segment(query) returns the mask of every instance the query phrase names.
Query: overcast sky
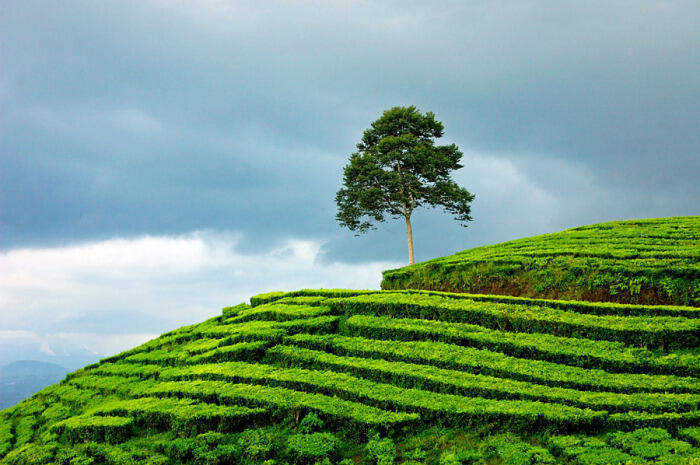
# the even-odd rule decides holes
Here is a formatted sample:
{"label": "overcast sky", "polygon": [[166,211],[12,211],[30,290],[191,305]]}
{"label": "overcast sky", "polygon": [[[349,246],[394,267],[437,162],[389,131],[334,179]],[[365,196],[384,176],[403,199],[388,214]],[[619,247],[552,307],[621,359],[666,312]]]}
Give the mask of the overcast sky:
{"label": "overcast sky", "polygon": [[470,227],[464,229],[440,210],[417,211],[414,220],[416,259],[423,260],[480,245],[603,221],[700,213],[700,10],[696,1],[455,1],[431,2],[155,0],[121,1],[61,1],[5,0],[0,3],[0,364],[25,357],[75,363],[129,347],[172,328],[200,321],[259,292],[310,287],[379,287],[380,271],[407,261],[404,223],[390,222],[359,238],[336,224],[334,196],[342,181],[342,169],[364,130],[390,106],[415,104],[421,111],[433,111],[446,128],[442,143],[456,143],[464,153],[463,165],[453,178],[476,195]]}

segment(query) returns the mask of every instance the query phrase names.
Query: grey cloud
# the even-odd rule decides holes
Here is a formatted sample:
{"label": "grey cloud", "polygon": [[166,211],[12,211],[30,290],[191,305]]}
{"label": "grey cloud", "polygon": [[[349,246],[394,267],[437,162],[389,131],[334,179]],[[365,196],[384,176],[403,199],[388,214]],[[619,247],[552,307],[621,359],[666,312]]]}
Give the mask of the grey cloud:
{"label": "grey cloud", "polygon": [[[451,238],[422,250],[437,254],[500,238],[505,239],[615,217],[697,213],[700,131],[700,58],[698,48],[700,11],[692,1],[662,2],[444,2],[437,8],[416,2],[318,4],[314,3],[200,2],[167,5],[161,2],[8,2],[0,6],[0,103],[0,247],[67,242],[141,233],[172,234],[198,229],[228,230],[244,232],[246,248],[265,248],[281,238],[294,236],[328,240],[325,259],[394,258],[403,254],[402,227],[356,240],[335,225],[333,196],[341,181],[342,167],[365,127],[390,105],[413,104],[436,113],[445,124],[447,136],[467,152],[478,152],[512,164],[527,180],[528,192],[546,192],[560,210],[487,194],[467,176],[462,176],[476,196],[474,224],[464,231],[437,213],[426,212],[426,237],[445,235]],[[572,186],[594,190],[586,204]],[[616,205],[603,212],[597,203]]]}

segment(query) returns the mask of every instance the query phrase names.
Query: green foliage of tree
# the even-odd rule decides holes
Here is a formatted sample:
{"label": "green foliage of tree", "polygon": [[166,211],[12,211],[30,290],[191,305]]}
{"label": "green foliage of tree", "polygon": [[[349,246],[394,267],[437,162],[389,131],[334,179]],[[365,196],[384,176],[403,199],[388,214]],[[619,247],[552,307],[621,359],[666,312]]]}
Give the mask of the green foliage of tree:
{"label": "green foliage of tree", "polygon": [[450,172],[463,167],[459,162],[463,154],[455,144],[436,146],[434,140],[443,136],[444,128],[432,112],[421,114],[414,106],[390,108],[364,132],[361,142],[357,144],[358,151],[350,156],[349,164],[345,166],[343,186],[336,194],[338,209],[336,217],[340,224],[359,234],[373,228],[373,222],[385,222],[385,216],[405,219],[407,230],[409,254],[409,264],[414,264],[414,257],[411,216],[415,209],[422,206],[443,207],[465,226],[470,219],[471,206],[474,196],[451,179]]}

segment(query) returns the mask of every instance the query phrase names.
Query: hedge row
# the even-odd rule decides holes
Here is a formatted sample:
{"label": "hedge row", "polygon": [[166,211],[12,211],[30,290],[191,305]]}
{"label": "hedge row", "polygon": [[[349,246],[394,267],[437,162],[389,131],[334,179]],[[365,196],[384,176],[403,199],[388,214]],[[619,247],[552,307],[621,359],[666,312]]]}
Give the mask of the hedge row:
{"label": "hedge row", "polygon": [[143,392],[147,395],[185,397],[209,400],[217,400],[222,403],[233,402],[265,407],[271,410],[271,414],[284,414],[301,409],[315,411],[330,419],[340,420],[340,422],[349,421],[357,425],[393,427],[409,422],[417,421],[420,417],[414,413],[395,412],[320,394],[304,392],[280,387],[245,384],[232,384],[227,382],[204,380],[163,382]]}
{"label": "hedge row", "polygon": [[[413,414],[395,414],[353,402],[281,388],[267,389],[261,387],[257,396],[253,393],[258,391],[258,385],[248,389],[245,385],[228,392],[228,397],[221,397],[209,388],[213,385],[194,380],[181,384],[181,388],[186,385],[190,387],[184,391],[171,392],[172,394],[203,399],[211,402],[222,401],[237,401],[246,400],[255,406],[269,404],[279,409],[294,409],[296,403],[332,417],[350,420],[358,424],[390,426],[419,418]],[[193,370],[199,366],[184,367],[180,369],[171,369],[159,377],[163,382],[142,379],[142,377],[157,377],[161,370],[135,365],[126,366],[116,364],[111,366],[103,366],[104,374],[112,374],[112,376],[98,376],[85,377],[84,383],[88,385],[97,385],[106,392],[117,392],[123,395],[144,396],[163,393],[162,386],[173,385],[166,381],[185,377],[191,378]],[[230,364],[201,365],[205,372],[219,366],[224,372]],[[71,380],[71,383],[80,383],[82,378]],[[225,383],[220,383],[221,388],[232,385]],[[240,397],[233,398],[234,393]],[[199,386],[203,389],[198,392]]]}
{"label": "hedge row", "polygon": [[12,423],[10,418],[6,415],[2,415],[0,418],[0,457],[4,456],[12,447],[13,434],[12,429]]}
{"label": "hedge row", "polygon": [[309,332],[332,332],[337,328],[338,317],[334,316],[316,316],[318,317],[302,318],[293,320],[277,322],[278,321],[251,321],[242,323],[221,325],[197,332],[192,333],[193,336],[207,338],[234,338],[237,340],[253,340],[268,339],[276,337],[282,332],[290,333]]}
{"label": "hedge row", "polygon": [[187,436],[211,430],[220,430],[231,431],[245,425],[255,418],[260,417],[267,412],[265,408],[251,408],[240,406],[227,406],[198,402],[191,399],[160,398],[154,397],[142,397],[140,398],[107,402],[87,412],[88,415],[126,416],[133,417],[137,424],[146,428],[163,429],[169,429],[181,436]]}
{"label": "hedge row", "polygon": [[[273,340],[279,339],[286,334],[305,331],[314,332],[326,332],[331,331],[336,327],[337,318],[332,316],[323,316],[315,318],[310,318],[279,322],[275,321],[252,321],[234,324],[221,324],[215,323],[204,325],[185,331],[181,331],[158,338],[134,349],[101,360],[101,364],[114,362],[143,353],[161,350],[166,347],[173,351],[185,350],[191,353],[199,353],[217,346],[222,346],[244,341]],[[94,365],[88,368],[98,366]]]}
{"label": "hedge row", "polygon": [[275,303],[282,304],[304,305],[313,306],[318,306],[322,304],[328,297],[321,295],[306,295],[286,296],[279,299],[275,301]]}
{"label": "hedge row", "polygon": [[191,356],[207,352],[227,342],[222,339],[195,339],[188,342],[179,341],[180,343],[172,342],[158,346],[153,346],[148,350],[141,351],[121,359],[128,363],[141,363],[145,362],[167,364],[172,364],[183,363]]}
{"label": "hedge row", "polygon": [[628,432],[616,432],[600,437],[570,436],[554,436],[549,438],[548,445],[556,454],[575,463],[587,465],[615,465],[638,464],[694,464],[700,457],[700,450],[696,449],[689,443],[673,439],[667,431],[659,428],[646,428]]}
{"label": "hedge row", "polygon": [[[589,242],[587,237],[587,248],[581,248],[579,243],[562,243],[558,245],[554,242],[546,245],[542,244],[529,244],[518,247],[501,247],[481,256],[496,257],[506,257],[510,256],[521,257],[539,257],[568,256],[590,258],[601,258],[623,260],[656,258],[667,259],[691,259],[696,257],[697,253],[686,247],[682,248],[678,247],[674,248],[672,241],[659,241],[655,244],[650,245],[644,240],[631,245],[629,239],[619,240],[612,238]],[[475,254],[463,254],[469,258]]]}
{"label": "hedge row", "polygon": [[591,339],[619,341],[630,345],[669,348],[695,347],[700,345],[700,319],[690,319],[679,317],[596,316],[552,308],[467,300],[417,294],[383,293],[342,299],[330,299],[325,302],[337,313],[353,314],[370,314],[469,323],[503,331],[543,333],[567,337],[581,337]]}
{"label": "hedge row", "polygon": [[680,429],[678,433],[680,438],[686,439],[691,442],[695,444],[696,446],[700,447],[700,427],[692,427],[688,428]]}
{"label": "hedge row", "polygon": [[168,348],[172,351],[182,351],[190,355],[196,355],[214,349],[222,344],[223,341],[220,339],[197,339],[178,345],[171,346]]}
{"label": "hedge row", "polygon": [[[589,259],[593,262],[609,263],[635,261],[641,263],[647,263],[651,266],[664,266],[656,263],[663,261],[664,265],[673,264],[679,264],[692,265],[698,254],[688,248],[677,248],[673,250],[672,246],[666,246],[662,244],[651,246],[630,247],[622,241],[613,241],[607,240],[611,242],[604,247],[596,247],[593,243],[584,248],[579,244],[564,244],[557,246],[547,246],[540,244],[521,247],[505,247],[505,243],[498,248],[487,253],[478,254],[473,252],[458,254],[434,261],[430,263],[438,264],[482,261],[486,260],[513,261],[529,260],[541,258],[568,257],[580,259]],[[623,248],[612,248],[616,244],[622,244]],[[665,242],[670,245],[670,240]]]}
{"label": "hedge row", "polygon": [[700,318],[700,309],[695,307],[676,305],[637,305],[606,302],[594,302],[567,300],[542,299],[501,295],[491,295],[447,292],[424,290],[408,289],[404,290],[387,290],[383,293],[419,294],[441,296],[456,299],[465,299],[478,301],[543,307],[596,315],[645,316],[663,316],[693,318]]}
{"label": "hedge row", "polygon": [[2,463],[9,465],[45,465],[55,465],[54,457],[57,448],[56,444],[44,445],[29,443],[30,444],[17,445],[5,456]]}
{"label": "hedge row", "polygon": [[180,350],[180,347],[193,351],[203,351],[204,348],[197,347],[201,344],[212,344],[214,345],[206,350],[218,345],[211,341],[218,340],[221,345],[228,343],[250,340],[271,339],[280,337],[284,332],[285,323],[294,327],[294,322],[254,321],[229,325],[223,324],[219,316],[200,324],[182,328],[163,335],[131,350],[101,360],[101,363],[114,362],[138,353],[162,349],[173,349]]}
{"label": "hedge row", "polygon": [[252,321],[250,322],[235,324],[221,324],[200,329],[201,330],[192,331],[186,334],[187,338],[182,340],[181,342],[194,340],[202,338],[211,339],[216,339],[231,338],[237,342],[247,340],[255,340],[256,334],[262,334],[261,339],[269,334],[273,335],[281,331],[278,327],[279,323],[271,321]]}
{"label": "hedge row", "polygon": [[[218,325],[221,318],[217,316],[194,325],[186,326],[177,329],[166,333],[141,345],[115,355],[101,359],[99,363],[104,363],[115,362],[140,352],[145,352],[173,345],[181,344],[183,342],[197,339],[197,334],[209,328]],[[96,364],[86,366],[86,369],[96,365]]]}
{"label": "hedge row", "polygon": [[[188,393],[192,394],[201,379],[225,380],[231,382],[239,382],[278,383],[283,386],[301,389],[325,390],[328,394],[345,396],[350,395],[349,399],[364,402],[368,401],[385,408],[399,408],[404,407],[397,399],[402,396],[414,397],[418,394],[441,396],[441,394],[435,394],[413,389],[407,390],[363,380],[339,373],[292,369],[282,369],[267,365],[250,364],[241,362],[189,366],[178,368],[163,368],[159,374],[160,383],[154,382],[145,385],[142,381],[134,382],[113,375],[109,380],[103,380],[101,387],[118,392],[136,395],[149,395],[159,392],[160,387],[169,380],[190,380],[184,383],[192,386]],[[440,407],[436,410],[430,407],[436,399],[429,398],[416,408],[420,413],[420,405],[429,410],[421,412],[425,417],[428,413],[431,418],[450,421],[464,421],[465,411],[459,411],[457,415],[462,420],[455,420],[454,415]],[[112,372],[118,372],[122,376],[149,376],[154,373],[146,367],[114,365]],[[505,402],[504,407],[510,407],[515,401],[497,401],[484,399],[447,396],[448,400],[461,399],[463,403],[469,405],[474,399],[494,403]],[[508,419],[509,423],[524,427],[526,421],[516,412],[510,412],[510,416],[503,412],[503,417]],[[531,408],[523,410],[523,405],[518,404],[516,410],[520,409],[524,415],[534,415],[530,410],[533,405],[538,407],[537,412],[541,411],[540,402],[521,403]],[[545,404],[555,409],[551,417],[539,422],[549,424],[561,416],[556,407],[567,407],[554,404]],[[202,398],[214,402],[218,397],[207,397],[201,392]],[[499,411],[492,407],[491,418]],[[385,399],[387,392],[393,396],[392,400]],[[88,384],[95,385],[94,380],[89,380]],[[483,407],[478,402],[476,407]],[[125,371],[120,368],[130,368]]]}
{"label": "hedge row", "polygon": [[31,441],[34,436],[37,423],[36,417],[32,414],[23,412],[23,416],[20,416],[16,421],[14,425],[14,447],[22,445]]}
{"label": "hedge row", "polygon": [[[75,465],[101,464],[112,465],[131,465],[135,464],[158,465],[167,465],[171,463],[166,457],[145,446],[136,447],[128,442],[117,445],[111,445],[104,443],[91,442],[76,444],[71,447],[48,441],[44,444],[30,443],[15,449],[8,454],[2,463],[9,465],[64,465],[68,464]],[[126,446],[130,450],[125,450]]]}
{"label": "hedge row", "polygon": [[[314,307],[320,306],[328,297],[319,294],[319,291],[304,290],[286,293],[279,292],[260,300],[262,303],[258,303],[255,307],[284,304],[285,305],[302,305]],[[246,308],[239,306],[235,307],[238,311],[227,318],[234,317],[244,311],[246,311],[254,307],[247,304]],[[332,294],[331,297],[337,297],[337,294]],[[312,294],[307,296],[306,293]]]}
{"label": "hedge row", "polygon": [[486,329],[478,326],[459,323],[450,323],[432,320],[404,319],[359,315],[355,315],[344,321],[344,329],[353,334],[378,339],[424,340],[428,339],[497,351],[518,357],[543,360],[587,368],[598,368],[613,371],[666,374],[681,376],[700,376],[700,357],[693,353],[675,353],[659,356],[648,350],[639,348],[630,348],[619,342],[603,341],[561,337],[544,334],[512,333]]}
{"label": "hedge row", "polygon": [[685,411],[697,409],[700,404],[700,394],[669,394],[653,393],[629,394],[583,391],[535,384],[519,381],[438,368],[426,365],[334,355],[318,351],[287,346],[275,346],[268,351],[269,355],[289,366],[301,365],[311,369],[340,371],[383,383],[388,383],[402,387],[428,390],[471,397],[480,396],[489,398],[530,400],[557,403],[596,410],[606,410],[620,412],[635,410],[654,412]]}
{"label": "hedge row", "polygon": [[[251,328],[249,327],[236,330],[230,327],[218,329],[211,329],[204,333],[193,335],[193,337],[200,338],[209,338],[220,340],[219,346],[225,346],[243,342],[270,341],[275,341],[279,340],[288,334],[286,330],[274,326],[280,323],[270,322],[254,322],[256,323],[266,323],[258,328]],[[243,325],[251,325],[253,322],[240,324]]]}
{"label": "hedge row", "polygon": [[236,316],[239,312],[244,310],[250,308],[250,305],[245,303],[241,303],[233,306],[229,306],[222,308],[222,318],[225,319],[230,318]]}
{"label": "hedge row", "polygon": [[361,294],[371,294],[379,291],[367,290],[337,289],[303,289],[298,291],[286,292],[274,292],[259,294],[250,298],[251,305],[254,307],[276,301],[285,297],[295,297],[299,296],[310,297],[315,296],[333,298],[338,298],[355,296]]}
{"label": "hedge row", "polygon": [[80,376],[72,378],[70,382],[52,386],[47,402],[52,404],[58,402],[75,411],[81,411],[87,403],[91,402],[95,398],[99,397],[100,391],[99,389],[87,383],[83,385],[74,385],[73,382],[85,378],[98,379],[99,377],[84,374]]}
{"label": "hedge row", "polygon": [[598,274],[603,274],[620,279],[646,278],[647,284],[662,279],[679,279],[691,282],[697,280],[700,273],[696,257],[691,256],[658,258],[651,257],[645,258],[636,257],[624,258],[582,255],[577,252],[548,253],[540,251],[524,254],[503,252],[499,254],[479,256],[462,256],[458,255],[421,263],[416,266],[383,271],[382,289],[397,289],[396,285],[407,280],[413,280],[417,276],[431,274],[444,279],[453,273],[467,272],[482,267],[493,273],[498,273],[505,276],[523,271],[543,271],[547,266],[554,267],[559,266],[576,275],[582,275],[586,271],[594,270]]}
{"label": "hedge row", "polygon": [[49,424],[64,420],[73,416],[78,412],[62,402],[58,397],[50,400],[48,405],[44,411],[40,414],[39,420],[42,425]]}
{"label": "hedge row", "polygon": [[632,411],[621,413],[615,413],[610,415],[610,425],[616,429],[627,430],[650,427],[660,427],[672,429],[700,425],[700,409],[688,412],[677,412],[659,413]]}
{"label": "hedge row", "polygon": [[259,320],[286,321],[320,316],[330,312],[330,308],[326,307],[315,307],[303,305],[291,305],[275,303],[250,308],[241,311],[234,317],[225,320],[227,324]]}
{"label": "hedge row", "polygon": [[499,400],[443,394],[415,389],[406,389],[388,384],[378,383],[338,372],[276,367],[270,365],[231,362],[218,364],[190,366],[163,370],[160,375],[161,379],[192,380],[224,380],[235,383],[244,382],[274,384],[298,390],[312,390],[358,402],[369,403],[384,409],[397,409],[418,412],[422,418],[453,424],[459,424],[471,421],[497,421],[522,430],[535,429],[539,427],[551,427],[563,430],[574,428],[590,429],[602,426],[607,413],[562,405],[535,401]]}
{"label": "hedge row", "polygon": [[279,299],[288,294],[290,294],[286,292],[274,291],[273,292],[263,293],[250,297],[250,303],[252,307],[256,307],[256,306],[265,304],[273,302]]}
{"label": "hedge row", "polygon": [[[158,382],[154,379],[142,379],[140,373],[136,373],[132,370],[119,372],[121,370],[113,370],[116,372],[111,374],[108,370],[103,373],[84,376],[70,380],[68,386],[80,388],[80,390],[86,390],[81,393],[82,397],[94,397],[104,401],[106,395],[113,394],[117,394],[121,396],[126,396],[137,386],[144,389],[153,386]],[[124,365],[113,365],[117,367],[124,367]],[[93,391],[95,394],[91,396],[89,391]],[[132,368],[135,366],[126,366]]]}
{"label": "hedge row", "polygon": [[60,436],[65,440],[71,443],[85,442],[89,441],[115,443],[123,442],[131,436],[133,432],[134,419],[129,417],[109,416],[82,415],[72,417],[54,424],[50,427],[50,431]]}
{"label": "hedge row", "polygon": [[212,350],[226,341],[219,339],[214,339],[200,338],[188,341],[184,339],[185,335],[189,338],[196,337],[188,333],[178,333],[179,340],[171,339],[167,339],[158,345],[154,344],[149,344],[148,350],[141,350],[124,356],[120,359],[128,363],[141,363],[145,361],[152,362],[156,360],[160,363],[171,364],[182,363],[190,356],[200,354]]}
{"label": "hedge row", "polygon": [[194,364],[218,361],[227,361],[259,358],[263,354],[270,343],[267,341],[254,341],[252,342],[243,342],[235,344],[223,346],[196,356],[190,357],[187,361],[188,364]]}
{"label": "hedge row", "polygon": [[463,299],[477,301],[543,307],[596,315],[643,316],[660,316],[694,318],[700,318],[700,309],[695,307],[676,305],[637,305],[606,302],[591,302],[585,301],[544,299],[498,295],[476,294],[448,292],[417,289],[404,289],[400,290],[362,291],[340,290],[303,290],[287,293],[274,293],[276,297],[269,302],[288,303],[300,303],[312,306],[323,301],[327,298],[335,298],[340,294],[344,297],[352,297],[360,295],[389,294],[440,296],[455,299]]}
{"label": "hedge row", "polygon": [[192,355],[186,351],[182,350],[167,351],[158,349],[152,351],[139,353],[128,357],[124,359],[124,363],[135,364],[147,364],[165,366],[172,366],[198,363],[222,360],[238,360],[261,355],[269,344],[269,341],[262,341],[240,342],[227,345],[220,345],[223,340],[218,340],[218,347],[196,355]]}
{"label": "hedge row", "polygon": [[108,357],[101,359],[98,364],[87,365],[84,369],[89,369],[102,363],[111,363],[119,361],[139,353],[160,349],[162,346],[166,346],[172,344],[178,344],[187,339],[189,333],[183,332],[184,333],[173,334],[166,336],[162,336],[136,347]]}
{"label": "hedge row", "polygon": [[[105,363],[107,364],[102,364],[97,368],[91,370],[91,374],[105,376],[122,376],[137,377],[143,379],[149,379],[147,378],[157,379],[159,372],[165,368],[158,365],[121,364],[117,363]],[[80,383],[80,379],[71,379],[71,384]]]}
{"label": "hedge row", "polygon": [[430,341],[402,341],[370,339],[337,335],[320,335],[298,334],[284,338],[284,343],[311,349],[322,350],[340,355],[347,355],[433,365],[444,368],[519,380],[560,387],[565,387],[583,390],[623,392],[700,392],[700,379],[667,375],[656,375],[621,373],[612,373],[597,369],[587,369],[538,360],[519,358],[488,350]]}
{"label": "hedge row", "polygon": [[124,363],[133,364],[141,364],[145,363],[163,365],[172,365],[183,364],[190,356],[188,352],[179,350],[169,351],[171,350],[155,349],[155,350],[140,352],[122,359]]}

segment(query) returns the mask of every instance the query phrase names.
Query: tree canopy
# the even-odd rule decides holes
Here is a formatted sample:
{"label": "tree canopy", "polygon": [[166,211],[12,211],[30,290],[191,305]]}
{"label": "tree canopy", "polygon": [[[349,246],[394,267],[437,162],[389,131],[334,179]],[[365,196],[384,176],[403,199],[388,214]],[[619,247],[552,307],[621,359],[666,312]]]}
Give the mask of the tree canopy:
{"label": "tree canopy", "polygon": [[390,108],[366,130],[344,169],[343,186],[336,194],[338,209],[336,217],[340,224],[359,234],[375,227],[375,222],[385,222],[386,216],[406,219],[410,264],[414,263],[411,216],[415,209],[422,206],[442,207],[453,215],[464,227],[471,218],[471,203],[475,197],[469,191],[457,185],[451,178],[450,172],[463,167],[460,163],[462,153],[455,144],[436,146],[434,141],[443,136],[444,128],[432,112],[421,114],[414,106]]}

